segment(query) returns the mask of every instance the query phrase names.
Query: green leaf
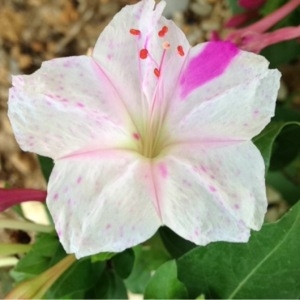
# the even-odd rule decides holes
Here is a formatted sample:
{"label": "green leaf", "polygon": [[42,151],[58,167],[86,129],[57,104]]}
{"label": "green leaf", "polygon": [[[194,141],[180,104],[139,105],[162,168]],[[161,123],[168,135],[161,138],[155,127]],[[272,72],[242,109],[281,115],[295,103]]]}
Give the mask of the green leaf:
{"label": "green leaf", "polygon": [[44,157],[39,155],[38,158],[42,171],[43,174],[46,181],[48,182],[50,175],[54,166],[53,160],[47,157]]}
{"label": "green leaf", "polygon": [[128,277],[130,274],[132,270],[134,263],[134,251],[131,249],[126,249],[126,250],[114,256],[111,261],[117,274],[122,278],[124,279]]}
{"label": "green leaf", "polygon": [[151,261],[150,262],[147,253],[149,251],[141,246],[137,246],[133,248],[133,249],[135,256],[135,260],[134,264],[133,269],[130,275],[125,281],[125,283],[127,287],[131,292],[143,294],[146,286],[149,281],[151,277],[151,269],[149,265],[150,265]]}
{"label": "green leaf", "polygon": [[299,298],[300,294],[300,241],[299,237],[300,219],[300,202],[298,202],[281,220],[275,223],[264,225],[261,231],[252,233],[249,243],[239,244],[221,242],[213,243],[205,247],[199,247],[191,251],[178,260],[178,277],[186,286],[189,292],[189,297],[194,298],[203,293],[208,298],[239,299],[284,299]]}
{"label": "green leaf", "polygon": [[288,203],[292,205],[296,203],[300,197],[300,193],[299,184],[297,185],[290,181],[288,177],[286,177],[285,173],[276,171],[278,172],[268,172],[268,173],[266,177],[267,184],[271,186],[282,195],[283,199],[287,201]]}
{"label": "green leaf", "polygon": [[[300,136],[300,122],[271,122],[260,134],[253,139],[253,141],[260,151],[263,157],[265,164],[267,170],[268,170],[271,162],[271,166],[273,170],[278,169],[283,167],[292,161],[297,155],[300,150],[300,142],[299,144]],[[272,160],[271,159],[272,151],[273,155]],[[273,151],[273,146],[275,149]]]}
{"label": "green leaf", "polygon": [[300,122],[300,111],[296,110],[295,109],[293,106],[293,99],[290,97],[288,97],[285,102],[284,105],[277,105],[275,112],[275,115],[272,120],[277,122],[281,121],[282,122],[288,122],[293,121],[291,122],[297,121],[295,122]]}
{"label": "green leaf", "polygon": [[14,284],[13,280],[7,271],[7,268],[1,268],[0,271],[0,280],[1,284],[0,295],[0,299],[5,299],[5,296],[10,292],[11,292],[14,286]]}
{"label": "green leaf", "polygon": [[101,261],[105,261],[110,259],[118,253],[108,252],[102,252],[91,256],[91,261],[94,262]]}
{"label": "green leaf", "polygon": [[[46,295],[46,299],[62,299],[73,298],[74,296],[82,298],[85,292],[96,284],[95,279],[94,273],[93,266],[90,259],[81,259],[83,260],[76,261],[54,284],[49,290]],[[97,263],[99,267],[100,274],[103,270],[103,263]]]}
{"label": "green leaf", "polygon": [[287,0],[273,0],[271,1],[266,1],[266,2],[262,8],[261,7],[260,12],[263,16],[267,16],[268,15],[274,11],[279,8],[287,2]]}
{"label": "green leaf", "polygon": [[174,258],[178,258],[195,247],[197,246],[193,243],[182,238],[176,234],[170,229],[166,227],[161,227],[159,230],[160,235],[165,246],[168,251],[172,256]]}
{"label": "green leaf", "polygon": [[133,269],[129,277],[125,281],[127,287],[131,292],[143,294],[146,286],[151,278],[151,274],[162,264],[170,259],[170,257],[166,251],[158,235],[157,234],[146,242],[147,245],[140,245],[133,248],[135,256],[135,260]]}
{"label": "green leaf", "polygon": [[[62,252],[64,257],[66,255],[61,246],[56,235],[54,234],[40,234],[37,239],[31,250],[19,261],[15,268],[11,271],[11,275],[16,281],[20,281],[32,278],[46,270],[62,257]],[[58,256],[56,260],[56,252]]]}
{"label": "green leaf", "polygon": [[291,163],[297,156],[300,152],[300,122],[294,124],[290,124],[284,127],[276,138],[271,159],[270,166],[270,170],[278,170],[282,169]]}
{"label": "green leaf", "polygon": [[148,284],[145,291],[145,296],[144,294],[145,299],[187,299],[188,296],[187,291],[183,283],[178,280],[177,275],[177,268],[175,260],[172,260],[165,263],[158,268]]}
{"label": "green leaf", "polygon": [[95,293],[94,298],[97,299],[126,299],[128,298],[127,293],[126,287],[125,287],[124,283],[120,277],[112,271],[108,270],[104,272],[103,273],[98,283],[97,288],[96,290],[95,288]]}
{"label": "green leaf", "polygon": [[244,10],[240,5],[239,7],[238,0],[227,0],[228,5],[233,14],[238,14],[243,12]]}
{"label": "green leaf", "polygon": [[261,53],[270,63],[270,68],[275,68],[283,64],[286,64],[299,57],[300,49],[300,45],[298,44],[300,43],[295,40],[290,40],[292,41],[285,41],[278,44],[272,45],[264,49]]}

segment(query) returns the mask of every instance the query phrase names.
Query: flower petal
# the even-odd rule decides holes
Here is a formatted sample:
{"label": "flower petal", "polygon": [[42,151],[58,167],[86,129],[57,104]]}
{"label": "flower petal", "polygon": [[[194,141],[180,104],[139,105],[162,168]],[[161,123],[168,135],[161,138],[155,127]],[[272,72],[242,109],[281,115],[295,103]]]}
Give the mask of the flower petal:
{"label": "flower petal", "polygon": [[250,228],[258,230],[262,225],[267,206],[264,176],[264,165],[261,155],[255,146],[250,141],[237,144],[217,146],[208,148],[201,145],[189,144],[170,147],[168,155],[156,163],[155,172],[157,191],[163,223],[181,236],[200,245],[204,245],[210,242],[219,240],[237,242],[244,242],[248,240]]}
{"label": "flower petal", "polygon": [[[177,141],[216,141],[249,139],[258,134],[266,125],[274,114],[276,98],[279,86],[280,73],[276,70],[269,70],[267,60],[261,56],[242,51],[235,52],[230,44],[219,42],[210,42],[192,49],[189,60],[182,74],[181,85],[168,112],[167,121],[172,135],[171,139]],[[206,63],[205,59],[208,48],[212,54],[213,49],[223,53],[219,58],[215,51],[216,57]],[[202,62],[196,65],[195,61]]]}
{"label": "flower petal", "polygon": [[53,218],[57,232],[64,247],[68,253],[75,253],[78,258],[100,252],[119,252],[142,242],[151,237],[160,226],[161,222],[155,207],[156,196],[153,184],[149,162],[141,157],[129,151],[107,151],[103,150],[92,154],[71,156],[57,161],[49,182],[47,203]]}
{"label": "flower petal", "polygon": [[129,148],[128,140],[134,139],[130,136],[136,131],[121,101],[108,80],[91,57],[81,56],[57,59],[43,63],[41,69],[29,76],[13,76],[13,86],[10,90],[9,105],[9,117],[17,140],[23,150],[35,152],[42,155],[54,158],[62,157],[80,149],[120,147]]}
{"label": "flower petal", "polygon": [[174,90],[174,84],[177,81],[186,56],[190,48],[190,46],[185,36],[179,28],[171,21],[165,19],[161,15],[165,5],[163,1],[157,4],[152,0],[143,0],[134,5],[127,6],[118,13],[104,30],[100,36],[93,51],[93,56],[113,83],[133,119],[135,119],[137,124],[149,117],[149,111],[152,111],[154,105],[161,105],[163,100],[169,99]]}

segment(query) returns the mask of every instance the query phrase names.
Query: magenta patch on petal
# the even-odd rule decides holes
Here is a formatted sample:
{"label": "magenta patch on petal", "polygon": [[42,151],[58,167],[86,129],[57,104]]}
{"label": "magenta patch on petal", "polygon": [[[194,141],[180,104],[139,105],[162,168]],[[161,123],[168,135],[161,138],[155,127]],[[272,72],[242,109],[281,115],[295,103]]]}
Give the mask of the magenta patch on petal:
{"label": "magenta patch on petal", "polygon": [[190,60],[181,77],[180,83],[181,87],[181,96],[184,98],[189,94],[195,89],[221,75],[226,69],[234,57],[239,53],[239,49],[233,44],[230,42],[214,41],[208,43],[204,49],[197,55]]}

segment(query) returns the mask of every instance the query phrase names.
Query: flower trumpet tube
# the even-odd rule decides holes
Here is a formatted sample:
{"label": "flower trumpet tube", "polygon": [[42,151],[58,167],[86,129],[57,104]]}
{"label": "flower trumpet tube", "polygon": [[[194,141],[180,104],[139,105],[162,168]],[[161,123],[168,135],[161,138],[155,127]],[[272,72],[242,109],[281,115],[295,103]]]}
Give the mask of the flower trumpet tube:
{"label": "flower trumpet tube", "polygon": [[22,282],[15,287],[4,299],[41,299],[45,294],[48,290],[65,271],[77,260],[73,255],[68,255],[58,263],[40,275],[33,279]]}
{"label": "flower trumpet tube", "polygon": [[10,207],[23,202],[30,201],[35,201],[44,202],[46,199],[47,193],[46,191],[31,189],[8,189],[0,188],[0,211],[3,211]]}
{"label": "flower trumpet tube", "polygon": [[16,138],[22,149],[54,158],[55,165],[48,184],[47,204],[52,215],[59,238],[66,251],[80,257],[102,252],[119,252],[147,240],[164,224],[181,236],[199,245],[205,245],[214,241],[246,242],[249,238],[251,229],[260,230],[267,207],[263,160],[258,150],[251,141],[268,123],[274,112],[280,76],[278,70],[270,70],[264,57],[239,50],[233,43],[220,41],[210,42],[191,47],[182,31],[171,21],[162,17],[165,1],[144,0],[122,9],[100,35],[91,55],[54,59],[43,63],[41,69],[29,76],[14,76],[9,95],[9,116]]}
{"label": "flower trumpet tube", "polygon": [[265,4],[266,0],[242,0],[238,1],[239,6],[245,9],[245,11],[241,13],[237,14],[233,16],[226,22],[225,27],[230,28],[236,28],[241,26],[247,22],[255,19],[259,17],[259,13],[258,9]]}

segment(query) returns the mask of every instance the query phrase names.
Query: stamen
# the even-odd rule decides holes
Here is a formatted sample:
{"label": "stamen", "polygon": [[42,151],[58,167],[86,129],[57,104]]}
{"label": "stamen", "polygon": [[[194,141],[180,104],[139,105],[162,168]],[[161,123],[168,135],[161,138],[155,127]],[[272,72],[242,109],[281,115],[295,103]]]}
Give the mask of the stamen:
{"label": "stamen", "polygon": [[137,29],[130,29],[130,33],[133,35],[136,35],[137,36],[141,34],[141,31]]}
{"label": "stamen", "polygon": [[166,50],[170,48],[170,43],[166,41],[162,44],[163,48],[164,49]]}
{"label": "stamen", "polygon": [[141,49],[140,52],[140,58],[142,59],[146,59],[148,56],[148,50],[146,49]]}
{"label": "stamen", "polygon": [[159,37],[161,37],[161,38],[165,36],[168,31],[168,27],[167,26],[163,26],[162,28],[158,33]]}
{"label": "stamen", "polygon": [[185,53],[182,46],[180,44],[177,48],[178,53],[180,56],[184,56],[185,54]]}
{"label": "stamen", "polygon": [[154,73],[156,77],[160,77],[160,72],[158,68],[155,68],[154,71]]}

